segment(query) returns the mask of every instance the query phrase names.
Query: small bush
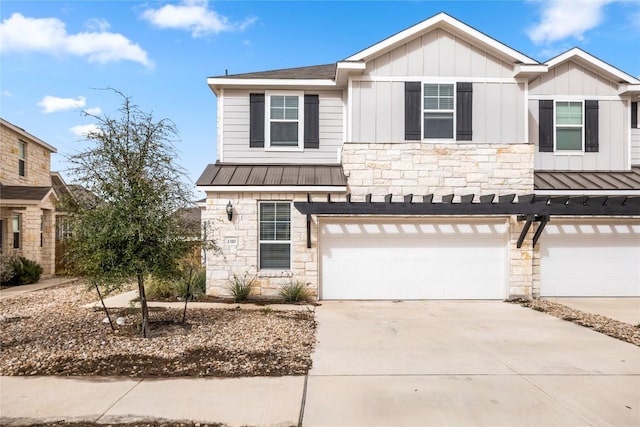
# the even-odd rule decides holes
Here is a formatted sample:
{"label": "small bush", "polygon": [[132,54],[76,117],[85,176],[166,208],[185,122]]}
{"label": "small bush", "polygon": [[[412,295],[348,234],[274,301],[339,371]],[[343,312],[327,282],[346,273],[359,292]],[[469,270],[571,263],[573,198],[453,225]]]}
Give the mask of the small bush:
{"label": "small bush", "polygon": [[[206,294],[206,269],[199,269],[191,273],[191,279],[187,272],[177,283],[177,296],[183,299],[196,300],[200,297]],[[190,287],[188,285],[190,279],[191,281]],[[189,288],[188,295],[187,294],[187,288]]]}
{"label": "small bush", "polygon": [[247,271],[243,276],[239,276],[234,273],[233,278],[228,281],[227,286],[227,290],[231,293],[234,298],[234,302],[240,302],[244,301],[248,298],[256,284],[256,279],[255,275],[251,276]]}
{"label": "small bush", "polygon": [[295,280],[291,280],[284,284],[283,284],[279,292],[284,301],[288,303],[304,302],[308,302],[311,298],[309,291],[305,283]]}
{"label": "small bush", "polygon": [[157,299],[174,298],[176,295],[176,287],[174,283],[170,280],[162,279],[152,276],[148,276],[145,282],[145,292],[148,299]]}
{"label": "small bush", "polygon": [[2,256],[0,259],[0,285],[8,285],[11,280],[15,275],[15,271],[13,267],[13,264],[18,257],[14,255],[7,256]]}
{"label": "small bush", "polygon": [[37,263],[21,256],[11,256],[2,269],[2,285],[6,285],[11,286],[32,284],[38,282],[43,272],[43,268]]}

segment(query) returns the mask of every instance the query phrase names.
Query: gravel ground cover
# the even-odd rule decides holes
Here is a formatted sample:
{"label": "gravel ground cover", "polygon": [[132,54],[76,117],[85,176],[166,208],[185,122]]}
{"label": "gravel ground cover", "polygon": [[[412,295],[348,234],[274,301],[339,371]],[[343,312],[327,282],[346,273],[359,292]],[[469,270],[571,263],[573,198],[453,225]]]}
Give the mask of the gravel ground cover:
{"label": "gravel ground cover", "polygon": [[121,316],[125,323],[112,331],[108,323],[102,323],[105,316],[102,310],[83,308],[84,304],[95,301],[95,292],[87,292],[81,283],[33,292],[0,300],[0,375],[86,375],[143,377],[210,376],[226,377],[243,376],[274,376],[306,374],[311,365],[311,354],[315,341],[315,324],[312,311],[276,311],[266,307],[260,310],[220,309],[188,309],[186,323],[181,323],[182,309],[150,309],[152,337],[146,339],[139,337],[138,327],[140,312],[131,308],[110,311],[113,319]]}
{"label": "gravel ground cover", "polygon": [[108,427],[225,427],[225,424],[209,423],[205,424],[201,423],[184,423],[155,421],[143,422],[123,423],[114,423],[104,424],[93,422],[74,422],[59,421],[55,422],[31,424],[27,426],[32,427]]}
{"label": "gravel ground cover", "polygon": [[594,330],[612,337],[635,345],[640,346],[640,328],[635,325],[622,322],[600,315],[588,313],[570,308],[564,305],[546,300],[539,300],[521,301],[521,305],[543,312],[564,320],[569,321]]}

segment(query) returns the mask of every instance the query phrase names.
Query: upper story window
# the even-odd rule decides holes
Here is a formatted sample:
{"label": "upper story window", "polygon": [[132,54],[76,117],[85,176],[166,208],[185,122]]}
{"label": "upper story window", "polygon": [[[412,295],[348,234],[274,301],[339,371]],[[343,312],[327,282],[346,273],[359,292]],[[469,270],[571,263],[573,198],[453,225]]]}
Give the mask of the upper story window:
{"label": "upper story window", "polygon": [[300,95],[269,95],[269,118],[268,122],[269,130],[269,147],[300,147],[300,135],[302,134],[301,123]]}
{"label": "upper story window", "polygon": [[583,103],[579,101],[578,102],[556,101],[555,110],[555,151],[583,151],[584,136],[583,127],[584,127],[583,108]]}
{"label": "upper story window", "polygon": [[428,83],[424,85],[423,105],[424,111],[424,119],[423,130],[425,139],[435,138],[436,139],[453,139],[454,135],[454,115],[455,111],[454,90],[454,84],[432,84]]}
{"label": "upper story window", "polygon": [[599,151],[599,104],[597,100],[572,101],[560,100],[539,100],[538,121],[538,129],[539,135],[538,146],[540,152],[554,152],[558,154],[587,153]]}
{"label": "upper story window", "polygon": [[405,86],[405,109],[404,113],[405,139],[409,141],[413,140],[418,141],[422,140],[473,141],[473,82],[450,82],[446,83],[420,82],[406,81]]}
{"label": "upper story window", "polygon": [[290,92],[274,91],[263,93],[250,93],[249,113],[249,146],[253,148],[260,148],[277,151],[302,151],[306,149],[318,149],[320,144],[319,133],[319,94],[305,94],[301,92]]}
{"label": "upper story window", "polygon": [[22,141],[17,142],[19,146],[18,165],[18,172],[19,176],[24,177],[25,177],[26,173],[26,143]]}

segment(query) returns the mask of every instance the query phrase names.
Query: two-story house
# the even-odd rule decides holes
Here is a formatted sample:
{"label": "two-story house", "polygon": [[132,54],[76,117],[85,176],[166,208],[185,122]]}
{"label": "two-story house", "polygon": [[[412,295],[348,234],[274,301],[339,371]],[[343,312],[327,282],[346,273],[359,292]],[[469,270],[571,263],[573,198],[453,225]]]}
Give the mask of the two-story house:
{"label": "two-story house", "polygon": [[541,63],[442,12],[334,64],[208,78],[208,85],[217,97],[217,162],[206,167],[196,185],[207,194],[202,220],[212,228],[223,253],[207,255],[207,287],[210,294],[227,294],[225,284],[232,275],[255,270],[261,295],[273,295],[290,278],[308,283],[319,299],[500,299],[543,296],[640,296],[640,132],[638,125],[639,80],[577,48]]}
{"label": "two-story house", "polygon": [[43,277],[52,276],[55,272],[55,210],[58,199],[53,188],[50,167],[51,154],[56,152],[55,148],[21,128],[1,118],[0,120],[0,251],[3,255],[15,253],[40,264],[43,268]]}

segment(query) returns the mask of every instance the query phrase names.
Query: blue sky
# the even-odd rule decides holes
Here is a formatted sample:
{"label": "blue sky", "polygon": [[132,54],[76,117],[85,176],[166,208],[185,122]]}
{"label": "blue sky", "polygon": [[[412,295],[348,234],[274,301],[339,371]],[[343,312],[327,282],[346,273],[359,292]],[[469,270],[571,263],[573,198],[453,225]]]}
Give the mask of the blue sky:
{"label": "blue sky", "polygon": [[112,93],[100,89],[113,87],[132,97],[134,102],[157,118],[171,118],[179,129],[179,140],[175,143],[180,153],[179,163],[187,169],[190,180],[195,181],[206,165],[216,161],[216,98],[206,85],[206,77],[234,73],[329,63],[340,60],[437,13],[443,11],[534,59],[544,61],[572,47],[577,46],[632,75],[640,78],[640,1],[580,0],[517,1],[385,2],[381,1],[307,2],[234,1],[208,2],[204,0],[172,1],[2,1],[0,17],[0,116],[58,148],[52,160],[52,169],[63,172],[67,166],[64,157],[88,146],[80,134],[93,122],[80,111],[113,115],[121,100]]}

